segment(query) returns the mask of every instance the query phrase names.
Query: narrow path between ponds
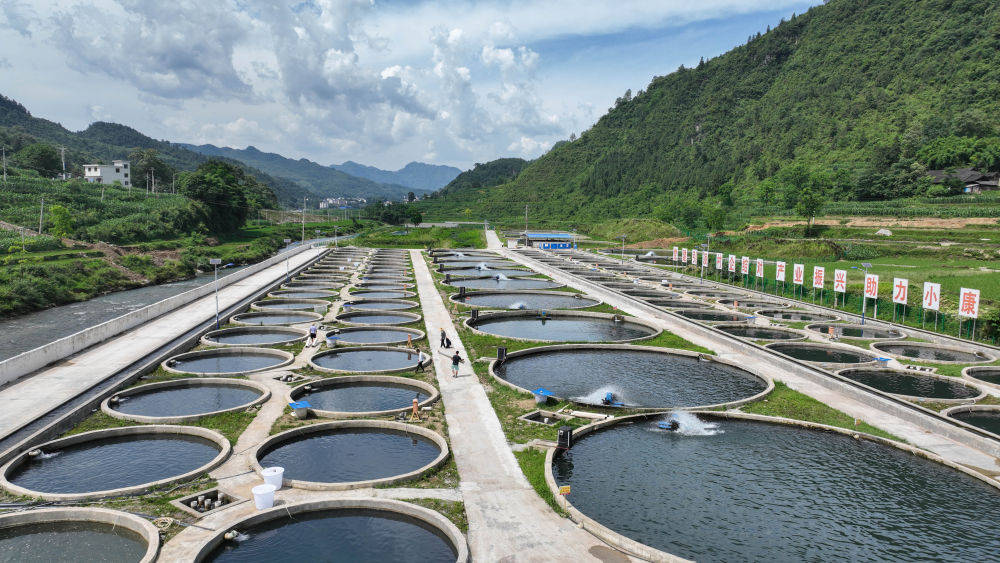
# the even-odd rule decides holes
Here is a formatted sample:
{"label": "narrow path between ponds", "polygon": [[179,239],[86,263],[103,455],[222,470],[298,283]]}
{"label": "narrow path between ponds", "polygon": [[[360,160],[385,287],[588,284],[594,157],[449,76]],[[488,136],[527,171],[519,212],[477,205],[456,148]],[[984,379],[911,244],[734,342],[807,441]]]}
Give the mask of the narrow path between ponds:
{"label": "narrow path between ponds", "polygon": [[[414,273],[439,386],[444,403],[452,451],[461,479],[461,489],[469,525],[467,536],[471,555],[474,561],[492,562],[497,561],[627,561],[627,556],[610,548],[589,533],[579,528],[570,520],[559,516],[538,496],[523,474],[483,388],[473,370],[469,359],[420,251],[411,250]],[[451,358],[441,353],[438,343],[441,328],[445,329],[465,363],[461,364],[458,379],[451,376]]]}

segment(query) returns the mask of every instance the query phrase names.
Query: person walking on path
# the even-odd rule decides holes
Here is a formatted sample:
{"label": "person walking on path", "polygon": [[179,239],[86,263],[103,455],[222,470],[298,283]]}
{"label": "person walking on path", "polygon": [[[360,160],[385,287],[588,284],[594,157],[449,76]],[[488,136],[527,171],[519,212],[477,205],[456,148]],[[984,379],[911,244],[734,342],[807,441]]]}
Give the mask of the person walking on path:
{"label": "person walking on path", "polygon": [[318,332],[318,327],[314,322],[309,329],[309,346],[315,346]]}
{"label": "person walking on path", "polygon": [[[457,349],[452,356],[450,356],[452,364],[451,366],[453,379],[458,377],[459,365],[465,361],[461,358]],[[442,353],[442,355],[449,356],[446,354]]]}
{"label": "person walking on path", "polygon": [[418,356],[418,361],[413,373],[423,373],[425,370],[425,366],[428,362],[429,358],[423,351],[417,348]]}
{"label": "person walking on path", "polygon": [[451,346],[446,346],[448,339],[444,328],[440,328],[440,346],[443,348],[447,348]]}

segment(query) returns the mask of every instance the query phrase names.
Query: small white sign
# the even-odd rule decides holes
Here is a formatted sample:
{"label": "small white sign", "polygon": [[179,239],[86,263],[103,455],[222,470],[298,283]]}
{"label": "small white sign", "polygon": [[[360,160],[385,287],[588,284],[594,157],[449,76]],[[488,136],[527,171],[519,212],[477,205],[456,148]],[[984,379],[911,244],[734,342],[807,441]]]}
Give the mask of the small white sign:
{"label": "small white sign", "polygon": [[762,278],[764,275],[764,259],[757,258],[755,266],[755,276]]}
{"label": "small white sign", "polygon": [[963,287],[960,292],[959,311],[960,316],[968,318],[978,318],[980,299],[980,291],[976,289],[965,288]]}
{"label": "small white sign", "polygon": [[797,285],[804,285],[804,264],[793,264],[793,283]]}
{"label": "small white sign", "polygon": [[900,304],[906,305],[908,297],[908,279],[902,278],[894,278],[893,285],[893,303]]}
{"label": "small white sign", "polygon": [[744,275],[748,275],[749,273],[750,258],[744,255],[741,259],[741,263],[740,272]]}
{"label": "small white sign", "polygon": [[835,269],[834,288],[834,292],[846,293],[847,278],[847,274],[846,270]]}
{"label": "small white sign", "polygon": [[782,261],[778,261],[776,264],[776,280],[782,282],[786,281],[786,263]]}
{"label": "small white sign", "polygon": [[866,274],[864,286],[864,296],[867,298],[877,298],[878,294],[878,290],[879,276],[875,274]]}
{"label": "small white sign", "polygon": [[813,273],[813,288],[823,289],[825,280],[825,267],[815,266]]}
{"label": "small white sign", "polygon": [[924,282],[922,305],[924,309],[939,311],[940,303],[941,288],[940,283]]}

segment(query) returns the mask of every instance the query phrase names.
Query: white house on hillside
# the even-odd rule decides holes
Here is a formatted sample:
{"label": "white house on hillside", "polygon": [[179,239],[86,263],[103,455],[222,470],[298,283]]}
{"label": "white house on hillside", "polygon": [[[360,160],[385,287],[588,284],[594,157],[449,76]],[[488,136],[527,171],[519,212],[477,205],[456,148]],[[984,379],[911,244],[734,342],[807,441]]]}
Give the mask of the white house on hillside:
{"label": "white house on hillside", "polygon": [[122,160],[114,160],[111,165],[93,164],[86,164],[83,166],[84,170],[84,179],[88,182],[92,183],[111,184],[117,181],[126,187],[131,185],[130,165],[128,161]]}

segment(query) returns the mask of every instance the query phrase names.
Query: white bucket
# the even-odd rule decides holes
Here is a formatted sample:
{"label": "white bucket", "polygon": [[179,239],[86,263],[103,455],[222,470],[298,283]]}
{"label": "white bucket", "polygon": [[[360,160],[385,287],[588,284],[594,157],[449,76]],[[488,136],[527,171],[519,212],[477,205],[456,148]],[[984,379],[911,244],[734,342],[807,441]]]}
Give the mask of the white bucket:
{"label": "white bucket", "polygon": [[281,489],[283,482],[283,475],[284,469],[281,467],[267,467],[262,470],[261,473],[265,483],[274,486],[276,490]]}
{"label": "white bucket", "polygon": [[275,485],[267,484],[263,484],[252,487],[252,492],[256,508],[260,510],[272,508],[274,503],[274,496],[276,489]]}

